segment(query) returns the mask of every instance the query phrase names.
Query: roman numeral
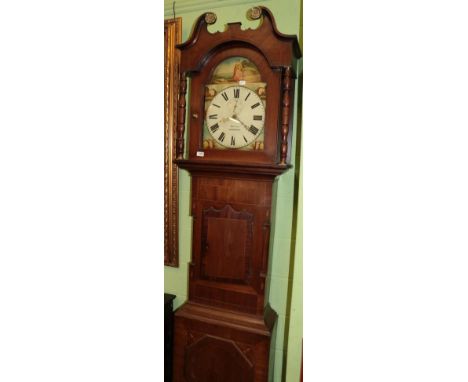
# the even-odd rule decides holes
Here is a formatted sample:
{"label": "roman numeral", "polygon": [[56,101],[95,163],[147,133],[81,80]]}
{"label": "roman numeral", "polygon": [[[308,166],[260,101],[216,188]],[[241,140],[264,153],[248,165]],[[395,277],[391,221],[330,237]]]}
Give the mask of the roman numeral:
{"label": "roman numeral", "polygon": [[225,138],[225,134],[226,133],[222,132],[219,137],[219,139],[218,137],[219,141],[223,142]]}
{"label": "roman numeral", "polygon": [[256,103],[250,107],[253,109],[261,105],[259,104],[261,103],[256,102],[258,103]]}
{"label": "roman numeral", "polygon": [[246,143],[248,143],[248,141],[246,137],[244,135],[243,138]]}
{"label": "roman numeral", "polygon": [[220,108],[220,106],[216,104],[213,103],[212,105],[216,107]]}
{"label": "roman numeral", "polygon": [[230,141],[231,146],[235,146],[235,137],[231,136],[231,143]]}
{"label": "roman numeral", "polygon": [[234,98],[239,98],[240,93],[240,89],[238,88],[234,88],[233,90],[234,94]]}
{"label": "roman numeral", "polygon": [[245,98],[244,100],[246,101],[249,97],[251,95],[250,91]]}
{"label": "roman numeral", "polygon": [[219,127],[218,123],[215,124],[210,127],[210,128],[213,133],[215,133],[219,128]]}
{"label": "roman numeral", "polygon": [[[209,119],[217,119],[218,115],[216,114],[211,114],[213,115],[209,115]],[[254,118],[255,120],[255,117]]]}
{"label": "roman numeral", "polygon": [[253,120],[261,121],[262,119],[262,115],[254,115],[253,118]]}
{"label": "roman numeral", "polygon": [[228,95],[224,92],[222,93],[221,94],[225,101],[228,101]]}
{"label": "roman numeral", "polygon": [[251,125],[249,129],[250,132],[254,135],[256,135],[258,133],[259,129],[252,125]]}

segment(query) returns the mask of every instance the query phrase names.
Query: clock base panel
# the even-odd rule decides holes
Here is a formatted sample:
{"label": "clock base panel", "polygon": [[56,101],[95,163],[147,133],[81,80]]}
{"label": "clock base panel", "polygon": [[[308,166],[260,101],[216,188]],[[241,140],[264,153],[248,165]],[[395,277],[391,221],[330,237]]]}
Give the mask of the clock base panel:
{"label": "clock base panel", "polygon": [[269,354],[271,334],[277,315],[268,305],[265,310],[265,314],[261,316],[237,312],[191,302],[187,302],[178,309],[175,314],[175,334],[173,382],[266,382],[268,378]]}

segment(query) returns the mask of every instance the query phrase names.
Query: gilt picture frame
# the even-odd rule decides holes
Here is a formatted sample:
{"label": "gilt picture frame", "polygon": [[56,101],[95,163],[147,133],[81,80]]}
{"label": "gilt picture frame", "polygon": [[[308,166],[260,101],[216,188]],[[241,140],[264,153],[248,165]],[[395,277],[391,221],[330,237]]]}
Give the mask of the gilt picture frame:
{"label": "gilt picture frame", "polygon": [[178,248],[178,167],[172,162],[175,158],[175,131],[177,120],[177,92],[179,72],[179,63],[180,59],[179,52],[175,49],[175,45],[179,43],[181,39],[182,23],[181,18],[164,20],[164,252],[164,264],[167,266],[178,267],[179,263]]}

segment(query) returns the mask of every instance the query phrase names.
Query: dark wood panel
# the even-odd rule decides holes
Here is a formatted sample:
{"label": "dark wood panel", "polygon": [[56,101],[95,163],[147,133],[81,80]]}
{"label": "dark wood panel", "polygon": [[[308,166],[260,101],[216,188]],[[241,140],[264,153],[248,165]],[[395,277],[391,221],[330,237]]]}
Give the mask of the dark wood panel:
{"label": "dark wood panel", "polygon": [[206,381],[219,382],[238,382],[240,381],[249,382],[253,381],[254,372],[252,364],[239,347],[236,342],[218,337],[209,335],[204,336],[186,347],[186,359],[184,372],[187,381],[192,382]]}
{"label": "dark wood panel", "polygon": [[[249,244],[251,247],[251,228],[249,229],[247,222],[239,219],[210,217],[205,216],[204,219],[205,230],[204,235],[204,250],[202,256],[202,277],[222,281],[230,281],[235,282],[244,280],[249,269],[248,260],[251,255],[247,253]],[[218,240],[221,236],[224,240],[222,241]],[[238,238],[244,238],[244,240],[238,240]]]}
{"label": "dark wood panel", "polygon": [[[265,311],[265,317],[228,311],[216,308],[209,308],[199,304],[187,303],[176,312],[175,317],[176,331],[174,361],[174,382],[185,382],[189,381],[206,382],[242,381],[267,382],[270,341],[272,326],[267,326],[266,321],[270,319],[266,317],[270,312]],[[272,318],[276,321],[276,315]]]}
{"label": "dark wood panel", "polygon": [[240,310],[240,311],[254,314],[258,312],[258,307],[260,298],[255,290],[250,287],[248,291],[242,290],[235,290],[232,287],[228,288],[225,287],[226,284],[222,284],[210,282],[195,282],[193,285],[193,291],[191,299],[194,301],[204,303],[208,305]]}
{"label": "dark wood panel", "polygon": [[225,202],[260,205],[266,206],[271,204],[271,194],[269,191],[271,188],[272,181],[260,181],[257,179],[248,180],[244,178],[240,179],[230,179],[215,177],[203,177],[203,181],[196,183],[198,198],[201,200],[215,200],[219,202],[225,201]]}
{"label": "dark wood panel", "polygon": [[211,207],[202,211],[202,237],[201,260],[201,277],[205,279],[210,279],[216,281],[246,283],[252,271],[251,260],[252,262],[253,216],[251,213],[244,211],[236,211],[230,205],[226,205],[223,209],[216,209]]}

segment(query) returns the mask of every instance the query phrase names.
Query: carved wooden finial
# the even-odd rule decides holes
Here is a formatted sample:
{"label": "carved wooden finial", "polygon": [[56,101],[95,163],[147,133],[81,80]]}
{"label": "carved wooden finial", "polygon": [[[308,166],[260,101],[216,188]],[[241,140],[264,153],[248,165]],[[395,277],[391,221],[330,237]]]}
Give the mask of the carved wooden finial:
{"label": "carved wooden finial", "polygon": [[214,24],[216,22],[217,18],[216,14],[212,12],[209,12],[205,14],[205,22],[210,25]]}
{"label": "carved wooden finial", "polygon": [[253,7],[248,10],[247,15],[248,19],[252,20],[256,20],[260,18],[262,13],[262,11],[260,7]]}

